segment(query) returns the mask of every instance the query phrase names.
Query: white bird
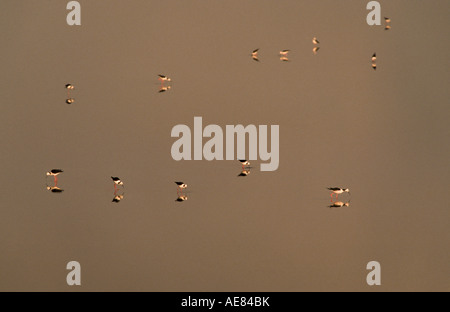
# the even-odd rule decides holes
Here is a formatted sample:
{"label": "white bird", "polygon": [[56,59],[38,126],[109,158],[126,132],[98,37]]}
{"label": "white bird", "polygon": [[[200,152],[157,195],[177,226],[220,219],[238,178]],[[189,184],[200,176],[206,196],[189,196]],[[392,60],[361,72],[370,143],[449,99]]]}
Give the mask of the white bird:
{"label": "white bird", "polygon": [[290,51],[291,50],[282,50],[278,53],[282,56],[287,56]]}
{"label": "white bird", "polygon": [[319,44],[320,43],[315,36],[312,40],[313,44]]}

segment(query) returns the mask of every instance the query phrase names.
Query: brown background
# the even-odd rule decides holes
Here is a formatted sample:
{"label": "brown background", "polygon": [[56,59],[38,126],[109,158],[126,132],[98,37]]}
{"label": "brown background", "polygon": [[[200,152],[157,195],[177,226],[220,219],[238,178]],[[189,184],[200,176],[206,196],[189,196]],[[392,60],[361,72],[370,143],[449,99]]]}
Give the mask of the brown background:
{"label": "brown background", "polygon": [[[366,24],[366,1],[81,1],[81,26],[66,25],[66,1],[0,1],[1,188],[0,207],[0,291],[324,291],[449,291],[449,158],[449,1],[381,1],[382,15],[391,17],[392,31]],[[202,116],[204,124],[280,125],[280,168],[274,172],[260,172],[258,160],[247,178],[237,178],[240,168],[238,161],[174,161],[170,154],[172,127],[180,123],[193,127],[193,116]],[[350,187],[351,206],[330,210],[328,186]],[[72,260],[81,262],[82,287],[69,287],[66,283],[66,263]],[[45,172],[53,168],[63,168],[58,185],[66,191],[60,195],[46,191]],[[381,263],[381,287],[366,285],[366,264],[373,259]],[[125,197],[118,205],[111,202],[114,193],[110,175],[118,175],[125,183]],[[175,179],[189,183],[188,202],[176,202]],[[172,90],[159,94],[157,76],[160,72],[173,78]],[[67,106],[65,84],[73,82],[75,103]],[[276,53],[282,49],[291,49],[290,62],[280,62]],[[311,53],[314,35],[321,41],[318,56]],[[252,61],[249,53],[259,47],[261,63]],[[378,71],[371,70],[370,56],[376,51]]]}

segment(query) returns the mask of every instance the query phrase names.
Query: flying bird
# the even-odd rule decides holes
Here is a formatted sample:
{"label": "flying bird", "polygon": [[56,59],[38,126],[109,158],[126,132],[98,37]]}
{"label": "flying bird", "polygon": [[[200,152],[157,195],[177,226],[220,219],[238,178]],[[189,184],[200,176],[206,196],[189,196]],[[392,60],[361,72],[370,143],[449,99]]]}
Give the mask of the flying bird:
{"label": "flying bird", "polygon": [[259,62],[258,53],[259,49],[256,49],[252,51],[251,55],[253,60],[254,60]]}
{"label": "flying bird", "polygon": [[338,195],[344,193],[344,192],[348,192],[350,195],[350,192],[348,188],[331,187],[326,188],[331,191],[331,195],[330,193],[331,199],[332,199],[333,194],[336,194],[336,200],[338,196]]}
{"label": "flying bird", "polygon": [[48,176],[54,176],[54,181],[56,185],[57,182],[57,176],[63,172],[63,170],[59,169],[53,169],[49,171],[45,174]]}

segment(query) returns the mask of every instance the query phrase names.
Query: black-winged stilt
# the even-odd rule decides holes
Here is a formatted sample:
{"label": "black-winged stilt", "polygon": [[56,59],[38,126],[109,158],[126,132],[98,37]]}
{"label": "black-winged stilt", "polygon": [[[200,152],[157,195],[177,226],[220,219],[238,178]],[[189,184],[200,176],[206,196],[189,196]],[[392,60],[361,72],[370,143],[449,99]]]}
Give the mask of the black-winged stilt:
{"label": "black-winged stilt", "polygon": [[170,82],[171,80],[172,79],[164,75],[159,74],[158,76],[160,77],[158,78],[161,82],[162,83],[165,81]]}
{"label": "black-winged stilt", "polygon": [[376,69],[376,62],[377,56],[376,58],[376,54],[375,52],[372,56],[371,61],[372,59],[372,67],[375,71]]}
{"label": "black-winged stilt", "polygon": [[68,104],[72,104],[74,102],[74,98],[69,98],[67,99],[66,100],[67,105]]}
{"label": "black-winged stilt", "polygon": [[238,176],[248,176],[250,174],[250,170],[244,170],[246,169],[242,170]]}
{"label": "black-winged stilt", "polygon": [[259,62],[258,53],[259,49],[256,49],[252,51],[251,55],[253,60],[254,60]]}
{"label": "black-winged stilt", "polygon": [[244,159],[245,160],[239,160],[241,163],[243,171],[245,168],[245,167],[250,165],[250,162],[249,161]]}
{"label": "black-winged stilt", "polygon": [[319,47],[314,47],[313,50],[312,49],[314,55],[316,55],[318,50],[321,48]]}
{"label": "black-winged stilt", "polygon": [[71,84],[66,84],[65,87],[67,90],[67,95],[69,99],[70,97],[70,90],[73,90],[74,88],[75,87]]}
{"label": "black-winged stilt", "polygon": [[111,176],[112,179],[114,183],[114,189],[117,189],[117,185],[124,186],[123,182],[121,181],[119,177],[115,177]]}
{"label": "black-winged stilt", "polygon": [[280,56],[287,56],[290,51],[291,50],[281,50],[279,53]]}
{"label": "black-winged stilt", "polygon": [[320,43],[315,36],[312,40],[313,44],[317,45],[318,44]]}
{"label": "black-winged stilt", "polygon": [[384,17],[385,21],[385,30],[390,30],[391,28],[390,24],[391,20],[390,18],[386,17]]}
{"label": "black-winged stilt", "polygon": [[337,208],[345,206],[345,207],[349,207],[349,205],[350,201],[346,202],[346,203],[338,201],[336,202],[335,202],[328,206],[330,208]]}
{"label": "black-winged stilt", "polygon": [[47,190],[48,190],[55,193],[60,193],[64,191],[64,190],[56,186],[47,186]]}
{"label": "black-winged stilt", "polygon": [[122,200],[124,196],[122,195],[115,195],[112,201],[113,202],[117,203],[121,201],[119,200]]}
{"label": "black-winged stilt", "polygon": [[171,89],[171,86],[166,86],[168,87],[161,86],[158,92],[161,93],[167,91]]}
{"label": "black-winged stilt", "polygon": [[184,195],[181,195],[175,200],[179,202],[185,201],[189,198],[188,197]]}
{"label": "black-winged stilt", "polygon": [[178,195],[180,191],[180,194],[182,194],[182,190],[186,188],[187,188],[187,184],[186,184],[182,182],[174,182],[176,183],[178,187],[177,189],[177,193]]}
{"label": "black-winged stilt", "polygon": [[336,194],[336,200],[338,196],[338,195],[344,193],[344,192],[348,192],[350,195],[350,192],[348,188],[331,187],[326,188],[331,191],[331,195],[330,193],[331,199],[332,199],[333,194]]}
{"label": "black-winged stilt", "polygon": [[57,176],[63,172],[63,170],[59,169],[53,169],[46,173],[47,176],[54,176],[54,181],[56,185],[57,182]]}

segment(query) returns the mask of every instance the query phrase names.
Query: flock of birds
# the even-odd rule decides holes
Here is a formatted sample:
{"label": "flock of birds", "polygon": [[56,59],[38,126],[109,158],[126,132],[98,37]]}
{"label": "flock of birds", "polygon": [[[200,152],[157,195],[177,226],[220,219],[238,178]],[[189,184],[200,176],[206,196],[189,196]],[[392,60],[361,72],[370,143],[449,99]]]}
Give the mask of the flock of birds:
{"label": "flock of birds", "polygon": [[[350,201],[344,202],[337,201],[338,195],[346,192],[350,194],[349,188],[331,187],[326,188],[332,192],[330,194],[332,205],[327,206],[331,208],[341,207],[345,206],[348,207]],[[114,190],[114,196],[112,202],[119,203],[124,197],[124,184],[122,180],[118,177],[110,176],[113,182]],[[47,180],[47,190],[48,190],[54,193],[60,193],[64,191],[62,188],[58,187],[58,175],[64,172],[63,170],[59,169],[52,169],[46,173],[46,176],[53,176],[54,180],[54,186],[49,186]],[[176,201],[181,202],[185,201],[189,198],[182,191],[188,187],[186,183],[179,181],[174,181],[177,186],[177,196]],[[250,173],[250,160],[238,160],[241,164],[242,170],[238,176],[248,176]],[[333,195],[337,196],[336,197],[336,202],[333,203]]]}
{"label": "flock of birds", "polygon": [[[333,187],[326,188],[331,191],[330,197],[332,205],[327,206],[331,208],[344,207],[349,207],[350,199],[346,202],[337,201],[339,194],[346,193],[350,193],[349,188]],[[120,178],[111,176],[114,187],[114,196],[112,202],[119,203],[124,197],[124,183]],[[54,193],[60,193],[64,191],[57,184],[59,174],[63,173],[63,170],[59,169],[52,169],[45,174],[48,176],[54,176],[54,185],[52,186],[47,185],[47,190],[48,190]],[[169,83],[173,80],[165,75],[159,74],[158,79],[161,84],[158,92],[162,93],[172,89]],[[187,188],[187,184],[180,181],[176,181],[177,189],[177,197],[176,201],[181,202],[185,201],[189,198],[182,192]],[[250,175],[250,162],[247,160],[238,160],[241,163],[242,169],[238,176],[243,177]],[[74,85],[70,84],[66,84],[65,87],[67,90],[67,96],[66,103],[71,104],[75,102],[75,98],[71,97],[70,91],[75,89]],[[279,51],[279,54],[280,61],[285,62],[289,61],[289,49]],[[320,48],[320,42],[315,36],[312,40],[313,46],[312,52],[315,56]],[[251,56],[253,60],[259,62],[258,48],[252,51]],[[390,24],[391,19],[385,16],[385,30],[390,30],[391,28]],[[375,52],[371,59],[372,63],[371,64],[373,69],[376,70],[376,61],[377,57]],[[333,195],[336,195],[336,201],[333,203]]]}

